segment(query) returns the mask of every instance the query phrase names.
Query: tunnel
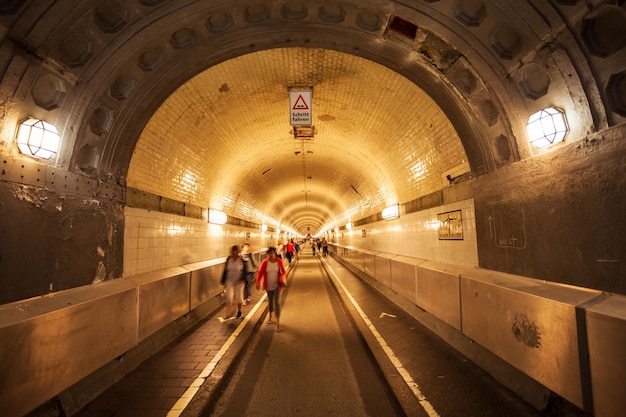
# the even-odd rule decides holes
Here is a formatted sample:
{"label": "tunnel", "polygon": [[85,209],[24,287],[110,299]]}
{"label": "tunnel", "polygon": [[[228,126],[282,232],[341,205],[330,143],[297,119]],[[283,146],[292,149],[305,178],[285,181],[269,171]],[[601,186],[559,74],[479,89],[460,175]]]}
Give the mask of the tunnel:
{"label": "tunnel", "polygon": [[626,371],[622,350],[626,335],[626,168],[626,7],[623,1],[531,0],[282,1],[102,0],[6,0],[0,2],[1,42],[0,299],[0,361],[5,376],[0,384],[0,400],[10,415],[25,415],[180,322],[182,318],[201,317],[219,305],[219,270],[231,246],[248,242],[259,251],[292,238],[325,237],[333,255],[408,311],[425,312],[445,328],[441,335],[475,344],[581,409],[599,416],[619,416],[626,404],[621,378]]}

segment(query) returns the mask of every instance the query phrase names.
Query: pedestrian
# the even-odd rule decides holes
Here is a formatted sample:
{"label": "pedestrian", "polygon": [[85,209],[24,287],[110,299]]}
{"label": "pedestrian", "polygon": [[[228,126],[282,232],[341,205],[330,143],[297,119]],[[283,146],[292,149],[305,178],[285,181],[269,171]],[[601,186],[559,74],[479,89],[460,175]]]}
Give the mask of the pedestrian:
{"label": "pedestrian", "polygon": [[301,248],[297,240],[294,243],[294,247],[296,260],[298,260],[300,255]]}
{"label": "pedestrian", "polygon": [[294,252],[295,250],[293,240],[292,238],[287,244],[285,247],[285,253],[289,264],[291,264],[292,260],[294,257]]}
{"label": "pedestrian", "polygon": [[283,259],[283,254],[284,248],[282,243],[280,240],[276,242],[278,243],[277,244],[275,248],[277,250],[275,251],[278,258]]}
{"label": "pedestrian", "polygon": [[282,260],[276,256],[276,247],[269,247],[267,251],[267,256],[260,265],[256,279],[256,289],[261,288],[267,292],[269,312],[269,319],[268,323],[272,324],[272,316],[273,312],[276,322],[276,331],[281,332],[280,322],[281,308],[281,291],[286,285],[286,272],[284,264]]}
{"label": "pedestrian", "polygon": [[257,266],[254,258],[254,254],[250,252],[250,247],[249,243],[244,243],[242,246],[241,256],[244,261],[248,262],[248,269],[246,273],[246,279],[244,289],[243,300],[243,305],[246,305],[250,303],[251,299],[250,288],[252,280],[253,281]]}
{"label": "pedestrian", "polygon": [[312,254],[315,255],[316,249],[316,244],[313,238],[312,240],[311,238],[311,242]]}
{"label": "pedestrian", "polygon": [[238,245],[231,246],[231,253],[227,258],[224,266],[224,270],[221,279],[221,284],[225,286],[225,297],[226,313],[226,318],[233,318],[235,303],[237,307],[237,312],[235,318],[243,319],[241,310],[243,303],[243,295],[247,269],[247,263],[240,254],[240,249]]}
{"label": "pedestrian", "polygon": [[324,238],[323,236],[321,244],[323,253],[323,256],[326,256],[328,253],[328,243],[325,236]]}

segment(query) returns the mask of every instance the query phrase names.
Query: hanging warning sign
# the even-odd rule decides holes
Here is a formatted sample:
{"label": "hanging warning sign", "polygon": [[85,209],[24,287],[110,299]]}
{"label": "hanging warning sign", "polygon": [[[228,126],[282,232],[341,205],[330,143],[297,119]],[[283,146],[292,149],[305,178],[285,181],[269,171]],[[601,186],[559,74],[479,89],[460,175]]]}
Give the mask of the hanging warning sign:
{"label": "hanging warning sign", "polygon": [[289,90],[290,106],[290,124],[293,126],[312,126],[312,111],[311,106],[312,90]]}

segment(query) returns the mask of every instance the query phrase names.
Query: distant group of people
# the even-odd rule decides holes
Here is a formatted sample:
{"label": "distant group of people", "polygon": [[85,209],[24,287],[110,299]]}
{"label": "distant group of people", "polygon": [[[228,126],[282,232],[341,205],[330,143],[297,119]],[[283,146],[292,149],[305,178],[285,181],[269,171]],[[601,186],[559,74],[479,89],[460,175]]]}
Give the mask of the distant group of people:
{"label": "distant group of people", "polygon": [[311,239],[312,252],[314,256],[316,252],[316,249],[325,256],[328,254],[328,243],[325,237],[322,238],[319,238]]}
{"label": "distant group of people", "polygon": [[[257,271],[257,265],[248,243],[244,243],[241,248],[237,245],[233,245],[224,265],[224,269],[221,279],[221,283],[225,288],[226,319],[220,317],[221,321],[232,318],[243,319],[242,306],[247,305],[251,300],[250,286],[255,282],[257,290],[261,289],[266,291],[268,299],[269,323],[276,323],[276,330],[281,331],[280,323],[281,305],[281,291],[286,285],[286,269],[284,259],[290,264],[295,260],[299,259],[302,247],[300,243],[305,244],[306,240],[299,242],[291,238],[284,246],[280,240],[276,246],[272,246],[267,249],[266,256],[259,265]],[[317,248],[325,257],[328,253],[328,243],[325,238],[309,239],[314,256]]]}
{"label": "distant group of people", "polygon": [[301,247],[299,243],[293,239],[290,239],[285,246],[278,240],[276,248],[277,256],[282,259],[287,259],[288,263],[291,263],[294,259],[298,260],[301,251]]}

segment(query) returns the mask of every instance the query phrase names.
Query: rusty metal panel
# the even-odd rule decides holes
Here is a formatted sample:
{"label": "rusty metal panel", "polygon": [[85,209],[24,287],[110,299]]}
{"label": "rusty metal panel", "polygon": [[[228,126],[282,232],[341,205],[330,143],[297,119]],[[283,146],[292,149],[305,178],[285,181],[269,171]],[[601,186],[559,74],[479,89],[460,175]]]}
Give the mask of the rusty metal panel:
{"label": "rusty metal panel", "polygon": [[108,200],[121,202],[125,202],[126,196],[126,188],[116,184],[105,182],[100,182],[96,193],[96,197]]}
{"label": "rusty metal panel", "polygon": [[624,353],[626,344],[626,296],[607,296],[604,300],[586,309],[586,317],[590,364],[594,412],[596,416],[622,416],[626,407],[626,397],[624,393],[624,377],[626,373],[626,361]]}
{"label": "rusty metal panel", "polygon": [[166,213],[174,214],[182,216],[186,215],[185,214],[185,203],[164,197],[160,197],[160,211]]}
{"label": "rusty metal panel", "polygon": [[49,296],[7,304],[0,306],[0,367],[2,374],[0,381],[0,402],[3,414],[13,416],[24,415],[136,345],[137,326],[136,287],[124,280],[118,279],[56,293]]}
{"label": "rusty metal panel", "polygon": [[416,303],[416,268],[415,264],[411,262],[407,262],[409,259],[399,256],[390,260],[391,276],[391,284],[390,288],[395,292],[414,304]]}
{"label": "rusty metal panel", "polygon": [[49,167],[45,165],[26,158],[18,159],[11,157],[4,157],[0,169],[0,180],[35,186],[46,187],[46,178]]}
{"label": "rusty metal panel", "polygon": [[201,207],[189,204],[184,204],[184,216],[199,219],[203,219],[203,210]]}
{"label": "rusty metal panel", "polygon": [[98,179],[80,174],[73,173],[62,169],[58,169],[51,167],[47,169],[46,185],[50,191],[54,191],[60,193],[69,193],[84,196],[96,197],[100,184]]}
{"label": "rusty metal panel", "polygon": [[171,322],[190,312],[190,273],[182,268],[171,268],[136,276],[127,279],[138,286],[138,339],[140,342]]}
{"label": "rusty metal panel", "polygon": [[461,269],[455,266],[442,264],[431,262],[425,262],[417,267],[417,304],[418,306],[456,329],[461,330],[460,282],[460,273]]}
{"label": "rusty metal panel", "polygon": [[576,317],[576,306],[596,297],[600,292],[555,284],[543,281],[484,270],[476,270],[461,278],[462,331],[468,337],[539,382],[581,408],[583,404],[579,352],[579,340]]}
{"label": "rusty metal panel", "polygon": [[140,208],[148,210],[156,211],[160,211],[160,197],[156,195],[132,188],[127,188],[126,200],[126,204],[130,207]]}

